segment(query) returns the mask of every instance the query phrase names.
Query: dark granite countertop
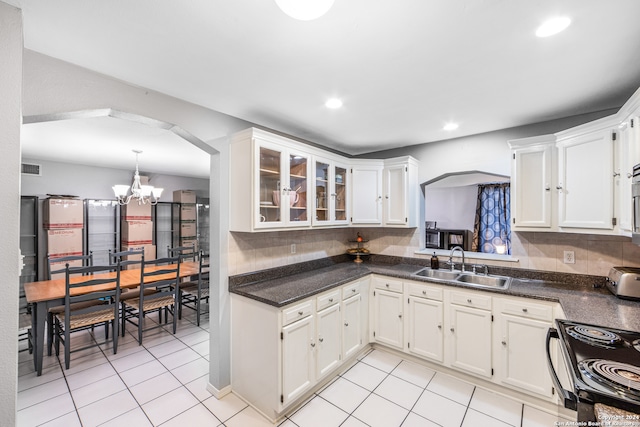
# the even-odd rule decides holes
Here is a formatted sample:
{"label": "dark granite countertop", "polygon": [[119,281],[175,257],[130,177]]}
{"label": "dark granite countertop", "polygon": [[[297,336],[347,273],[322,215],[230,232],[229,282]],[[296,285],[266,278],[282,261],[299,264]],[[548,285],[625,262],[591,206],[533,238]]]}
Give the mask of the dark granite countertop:
{"label": "dark granite countertop", "polygon": [[[373,273],[408,280],[436,283],[447,286],[477,289],[462,284],[451,284],[413,275],[425,266],[411,259],[391,259],[383,257],[374,258],[371,262],[356,264],[343,257],[334,257],[290,266],[230,277],[229,284],[230,292],[260,301],[278,308],[306,298]],[[602,278],[597,277],[547,273],[543,274],[524,270],[514,269],[508,274],[514,278],[509,289],[478,289],[487,292],[559,302],[568,320],[627,330],[640,331],[640,302],[619,299],[602,286]],[[506,275],[504,271],[493,272],[490,267],[490,273]]]}

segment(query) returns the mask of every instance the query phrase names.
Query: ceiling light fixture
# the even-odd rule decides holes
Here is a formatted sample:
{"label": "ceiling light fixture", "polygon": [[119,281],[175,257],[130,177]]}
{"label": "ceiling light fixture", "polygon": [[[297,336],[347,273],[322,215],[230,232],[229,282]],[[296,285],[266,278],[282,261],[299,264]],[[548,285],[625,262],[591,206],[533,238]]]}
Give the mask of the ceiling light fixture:
{"label": "ceiling light fixture", "polygon": [[323,15],[332,7],[334,0],[275,0],[276,3],[281,10],[286,14],[295,19],[305,21],[317,19]]}
{"label": "ceiling light fixture", "polygon": [[459,126],[457,123],[450,122],[444,125],[443,130],[450,131],[456,130]]}
{"label": "ceiling light fixture", "polygon": [[549,19],[539,26],[535,33],[537,37],[548,37],[556,34],[566,29],[571,23],[571,19],[567,17],[555,17],[550,19]]}
{"label": "ceiling light fixture", "polygon": [[[132,185],[115,185],[112,187],[118,202],[121,205],[126,205],[132,200],[136,199],[139,205],[146,204],[156,205],[160,197],[163,190],[163,188],[155,188],[149,185],[143,185],[142,186],[138,168],[138,154],[143,152],[139,150],[132,150],[136,156],[136,167]],[[127,195],[129,190],[131,190],[131,194]]]}
{"label": "ceiling light fixture", "polygon": [[331,98],[325,102],[325,107],[329,108],[330,109],[336,109],[341,108],[343,104],[341,100],[337,98]]}

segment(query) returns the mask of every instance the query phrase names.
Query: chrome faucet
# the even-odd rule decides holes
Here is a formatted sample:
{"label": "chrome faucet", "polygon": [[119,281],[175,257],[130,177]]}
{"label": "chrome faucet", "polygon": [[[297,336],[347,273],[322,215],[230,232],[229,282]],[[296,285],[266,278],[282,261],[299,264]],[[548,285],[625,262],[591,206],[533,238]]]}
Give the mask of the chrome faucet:
{"label": "chrome faucet", "polygon": [[465,256],[463,248],[459,246],[454,246],[451,250],[449,260],[449,262],[451,266],[451,271],[454,271],[453,255],[456,250],[459,250],[461,253],[462,262],[461,267],[461,271],[464,272],[465,270],[465,266],[464,268],[465,262]]}

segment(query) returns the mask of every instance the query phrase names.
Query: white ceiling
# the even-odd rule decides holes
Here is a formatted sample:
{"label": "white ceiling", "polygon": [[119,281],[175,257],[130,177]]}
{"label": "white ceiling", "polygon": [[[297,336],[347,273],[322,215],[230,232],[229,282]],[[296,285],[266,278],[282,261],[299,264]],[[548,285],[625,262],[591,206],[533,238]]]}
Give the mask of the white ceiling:
{"label": "white ceiling", "polygon": [[[640,84],[640,24],[640,0],[336,0],[329,13],[316,21],[296,21],[283,14],[272,0],[7,0],[23,9],[26,48],[114,77],[351,154],[355,154],[458,137],[621,106]],[[534,31],[544,19],[556,15],[568,15],[573,22],[565,32],[545,39],[535,38]],[[327,97],[342,97],[345,106],[339,110],[327,110],[323,105]],[[441,129],[450,120],[460,123],[459,129],[450,133]]]}

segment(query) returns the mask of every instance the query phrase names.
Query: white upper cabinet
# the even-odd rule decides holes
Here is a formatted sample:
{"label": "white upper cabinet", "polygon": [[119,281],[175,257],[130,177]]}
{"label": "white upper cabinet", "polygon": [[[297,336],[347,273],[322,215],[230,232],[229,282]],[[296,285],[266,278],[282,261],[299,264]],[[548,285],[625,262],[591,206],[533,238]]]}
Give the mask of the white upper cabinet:
{"label": "white upper cabinet", "polygon": [[616,199],[620,201],[616,206],[616,210],[615,215],[618,219],[619,227],[622,233],[630,235],[632,228],[632,187],[633,169],[634,165],[638,163],[638,145],[640,145],[640,137],[638,117],[629,117],[619,128],[618,136],[616,140],[615,193]]}
{"label": "white upper cabinet", "polygon": [[352,164],[351,171],[351,186],[352,190],[351,205],[351,223],[355,225],[363,224],[368,225],[382,225],[382,185],[383,161],[371,161],[361,162],[357,160]]}
{"label": "white upper cabinet", "polygon": [[584,132],[569,131],[558,135],[557,143],[558,151],[558,181],[559,207],[558,226],[563,229],[570,228],[613,230],[615,223],[613,214],[614,200],[613,196],[614,164],[614,143],[615,133],[605,120],[603,128],[588,129]]}
{"label": "white upper cabinet", "polygon": [[308,227],[311,223],[309,216],[308,195],[308,184],[311,168],[311,155],[301,150],[299,146],[270,138],[268,134],[255,134],[251,132],[243,132],[235,137],[231,143],[232,166],[230,179],[231,205],[230,230],[235,231],[254,231],[262,229],[269,229],[293,227]]}
{"label": "white upper cabinet", "polygon": [[418,163],[411,157],[383,160],[350,159],[276,134],[254,128],[250,128],[230,136],[230,230],[238,232],[254,232],[289,229],[308,229],[313,227],[376,226],[416,227],[418,223],[419,186],[417,173]]}
{"label": "white upper cabinet", "polygon": [[314,157],[314,166],[313,171],[315,192],[314,215],[312,221],[313,226],[334,225],[348,225],[349,221],[349,213],[348,209],[349,205],[348,171],[349,167],[344,163],[332,158],[326,158]]}
{"label": "white upper cabinet", "polygon": [[418,163],[413,157],[402,157],[400,158],[388,159],[384,161],[383,180],[383,221],[385,226],[417,227],[419,214],[418,209],[419,202]]}
{"label": "white upper cabinet", "polygon": [[552,216],[555,175],[554,171],[555,135],[549,135],[545,136],[508,141],[512,150],[511,203],[511,214],[514,229],[540,228],[545,229],[552,229]]}

